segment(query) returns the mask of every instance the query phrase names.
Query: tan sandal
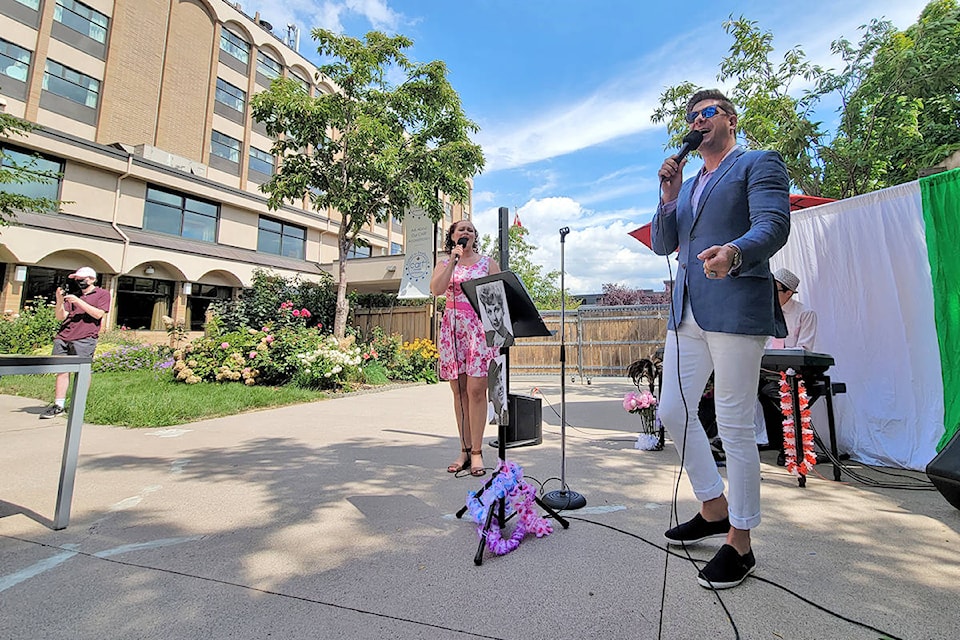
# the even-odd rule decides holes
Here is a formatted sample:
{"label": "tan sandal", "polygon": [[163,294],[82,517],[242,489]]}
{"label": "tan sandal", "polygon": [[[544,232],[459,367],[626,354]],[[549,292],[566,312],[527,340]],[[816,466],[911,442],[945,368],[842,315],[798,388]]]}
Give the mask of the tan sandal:
{"label": "tan sandal", "polygon": [[461,452],[466,454],[463,459],[449,465],[446,469],[448,473],[455,473],[466,470],[471,467],[469,466],[471,449],[462,449]]}
{"label": "tan sandal", "polygon": [[[483,465],[482,452],[478,453],[472,453],[471,451],[470,472],[471,476],[478,477],[484,476],[486,474],[486,470]],[[480,458],[480,466],[473,466],[473,457],[476,456]]]}

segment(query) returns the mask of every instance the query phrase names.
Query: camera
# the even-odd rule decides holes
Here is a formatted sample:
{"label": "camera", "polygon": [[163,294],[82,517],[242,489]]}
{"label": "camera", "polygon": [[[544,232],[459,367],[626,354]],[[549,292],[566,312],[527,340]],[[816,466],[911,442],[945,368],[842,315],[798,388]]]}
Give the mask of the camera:
{"label": "camera", "polygon": [[75,295],[79,293],[80,289],[79,284],[75,281],[70,281],[60,285],[60,289],[64,295],[71,294]]}

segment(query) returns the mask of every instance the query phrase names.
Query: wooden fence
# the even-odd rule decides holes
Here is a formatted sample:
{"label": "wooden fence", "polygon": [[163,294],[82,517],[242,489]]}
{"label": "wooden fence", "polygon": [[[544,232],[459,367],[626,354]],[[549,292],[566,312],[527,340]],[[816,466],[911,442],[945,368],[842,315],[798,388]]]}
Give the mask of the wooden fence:
{"label": "wooden fence", "polygon": [[[650,357],[665,341],[669,305],[640,305],[636,306],[583,306],[565,313],[566,370],[568,375],[589,379],[598,376],[626,376],[629,365],[637,359]],[[560,374],[560,311],[542,311],[541,315],[547,328],[555,332],[551,337],[519,338],[510,351],[510,371],[516,374]],[[366,309],[354,309],[354,323],[367,339],[374,326],[380,326],[386,334],[400,333],[406,342],[421,338],[435,338],[436,333],[431,334],[431,306]]]}
{"label": "wooden fence", "polygon": [[[643,305],[639,306],[586,306],[567,312],[565,318],[566,370],[568,375],[589,379],[598,376],[626,376],[629,365],[637,359],[650,357],[664,342],[670,305]],[[559,374],[561,369],[560,356],[560,333],[561,311],[544,311],[540,313],[548,329],[556,332],[550,337],[519,338],[510,352],[510,371],[517,374],[530,373]]]}
{"label": "wooden fence", "polygon": [[431,320],[434,309],[431,305],[406,307],[402,306],[379,308],[352,308],[353,318],[353,325],[359,330],[363,340],[369,340],[374,327],[380,327],[386,335],[398,334],[402,336],[404,341],[413,341],[419,338],[426,338],[435,339],[436,334],[431,332]]}

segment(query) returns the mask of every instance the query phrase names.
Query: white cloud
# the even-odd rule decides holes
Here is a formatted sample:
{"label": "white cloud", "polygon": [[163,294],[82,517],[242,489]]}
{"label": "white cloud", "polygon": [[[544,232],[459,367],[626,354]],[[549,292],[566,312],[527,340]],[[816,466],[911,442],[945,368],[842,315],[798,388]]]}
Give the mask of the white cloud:
{"label": "white cloud", "polygon": [[304,35],[309,40],[309,32],[314,28],[324,28],[339,33],[345,32],[342,20],[348,17],[360,17],[370,23],[371,28],[389,33],[395,32],[406,21],[402,14],[391,9],[386,0],[240,0],[242,10],[251,16],[259,12],[261,17],[277,27],[292,23],[301,26],[301,45],[304,41]]}
{"label": "white cloud", "polygon": [[472,203],[475,210],[478,206],[482,206],[496,201],[497,195],[495,192],[489,191],[473,191]]}
{"label": "white cloud", "polygon": [[350,11],[366,18],[376,30],[394,31],[402,22],[402,15],[389,8],[384,0],[347,0],[343,3],[329,2],[325,4],[342,4]]}
{"label": "white cloud", "polygon": [[[569,293],[596,293],[601,291],[603,284],[618,283],[628,287],[662,290],[667,271],[665,260],[628,235],[630,231],[649,221],[652,212],[637,209],[605,212],[596,212],[586,209],[578,202],[569,198],[554,197],[541,199],[531,199],[517,210],[511,210],[506,223],[512,224],[515,215],[519,215],[521,223],[530,233],[527,237],[528,242],[537,247],[531,257],[533,262],[542,266],[545,273],[560,270],[560,227],[569,226],[571,230],[564,243],[565,287]],[[499,231],[498,208],[477,211],[474,221],[479,233],[496,238]]]}
{"label": "white cloud", "polygon": [[[711,23],[698,26],[676,37],[658,49],[643,56],[627,72],[592,90],[587,97],[572,104],[553,105],[520,121],[499,123],[483,117],[487,124],[476,138],[484,150],[489,172],[517,167],[568,154],[659,127],[651,123],[650,116],[659,102],[660,93],[668,84],[688,80],[701,86],[723,86],[716,79],[716,67],[701,61],[718,61],[727,55],[731,41],[719,24]],[[785,51],[800,43],[811,62],[828,67],[840,65],[839,60],[830,54],[830,42],[844,35],[855,43],[861,35],[857,28],[872,16],[883,15],[902,29],[915,21],[923,5],[915,0],[879,0],[869,5],[841,3],[831,8],[830,24],[824,25],[821,13],[797,14],[794,6],[769,8],[755,18],[760,29],[772,32],[777,49],[771,57],[777,63]],[[694,67],[688,57],[677,52],[695,52],[698,62]],[[798,86],[793,89],[800,92],[804,87]]]}

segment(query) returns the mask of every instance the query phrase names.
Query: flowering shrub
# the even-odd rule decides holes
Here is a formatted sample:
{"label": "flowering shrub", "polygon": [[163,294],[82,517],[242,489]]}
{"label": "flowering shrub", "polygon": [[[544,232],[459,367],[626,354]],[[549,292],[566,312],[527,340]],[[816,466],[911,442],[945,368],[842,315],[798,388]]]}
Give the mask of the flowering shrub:
{"label": "flowering shrub", "polygon": [[38,298],[30,302],[26,303],[20,312],[4,312],[0,321],[0,353],[13,354],[30,354],[38,348],[51,344],[60,324],[56,319],[54,305],[42,299]]}
{"label": "flowering shrub", "polygon": [[398,378],[402,380],[421,380],[432,383],[438,382],[437,369],[436,365],[439,357],[438,350],[432,341],[428,339],[418,339],[411,343],[406,341],[400,349],[401,359],[400,365],[397,370]]}
{"label": "flowering shrub", "polygon": [[381,327],[378,326],[373,328],[370,342],[368,355],[377,360],[383,365],[385,369],[391,369],[400,356],[402,344],[402,337],[396,334],[390,335],[386,335]]}
{"label": "flowering shrub", "polygon": [[360,379],[360,366],[363,361],[361,353],[362,349],[354,344],[351,338],[342,342],[332,335],[327,337],[317,349],[297,355],[300,365],[293,377],[294,384],[302,387],[320,389],[340,387]]}
{"label": "flowering shrub", "polygon": [[[306,308],[297,309],[291,301],[288,300],[280,304],[277,314],[277,318],[275,323],[277,327],[290,327],[292,328],[305,326],[313,314]],[[318,330],[322,329],[322,323],[315,326]]]}
{"label": "flowering shrub", "polygon": [[399,335],[385,335],[380,327],[375,327],[366,360],[375,359],[383,366],[389,378],[398,380],[436,382],[438,378],[436,367],[438,352],[433,342],[428,339],[418,339],[413,342],[403,342]]}
{"label": "flowering shrub", "polygon": [[[209,306],[212,316],[208,328],[214,331],[233,332],[247,328],[269,326],[276,330],[286,325],[279,307],[288,301],[290,305],[286,310],[287,319],[298,321],[297,326],[315,327],[320,326],[332,326],[336,304],[336,288],[331,275],[326,273],[318,274],[319,282],[303,281],[299,277],[287,278],[264,269],[255,269],[253,275],[251,288],[244,290],[237,299],[218,301]],[[303,315],[303,309],[308,309],[308,315]],[[296,317],[292,314],[295,309],[299,312]]]}
{"label": "flowering shrub", "polygon": [[97,354],[92,362],[92,371],[97,372],[111,372],[134,371],[148,369],[161,370],[170,360],[169,349],[157,346],[141,344],[137,345],[122,345],[109,348]]}
{"label": "flowering shrub", "polygon": [[172,369],[176,380],[194,384],[204,380],[222,382],[241,381],[249,385],[255,384],[260,374],[259,366],[265,364],[269,357],[269,344],[266,332],[250,329],[212,337],[201,338],[173,352],[174,362]]}
{"label": "flowering shrub", "polygon": [[353,335],[341,340],[301,324],[311,317],[309,310],[296,308],[292,303],[283,302],[278,311],[280,316],[275,324],[265,325],[259,329],[247,328],[198,339],[173,352],[172,375],[176,381],[194,384],[204,380],[212,382],[238,382],[248,385],[279,385],[291,383],[307,388],[322,389],[343,387],[363,381],[373,384],[382,384],[390,379],[437,382],[436,363],[438,356],[435,345],[429,340],[417,340],[411,343],[403,343],[399,336],[385,337],[379,330],[371,344],[358,344]]}

